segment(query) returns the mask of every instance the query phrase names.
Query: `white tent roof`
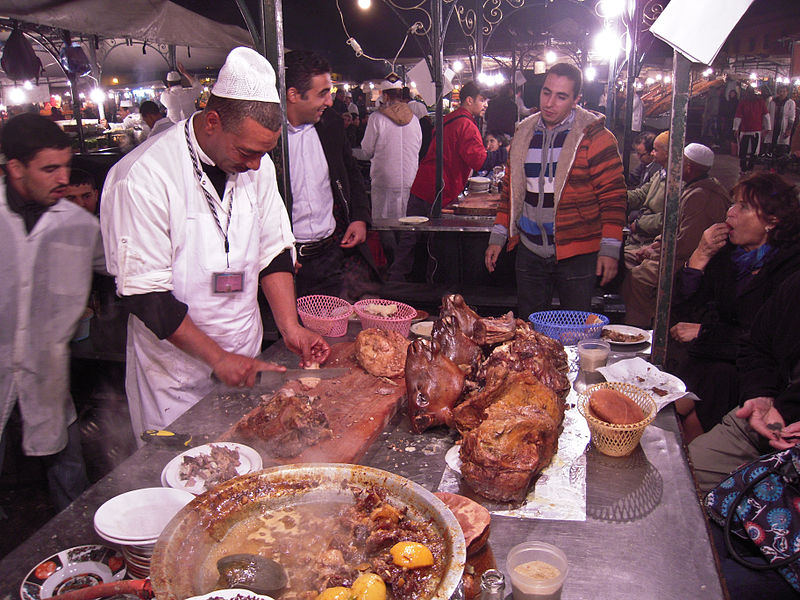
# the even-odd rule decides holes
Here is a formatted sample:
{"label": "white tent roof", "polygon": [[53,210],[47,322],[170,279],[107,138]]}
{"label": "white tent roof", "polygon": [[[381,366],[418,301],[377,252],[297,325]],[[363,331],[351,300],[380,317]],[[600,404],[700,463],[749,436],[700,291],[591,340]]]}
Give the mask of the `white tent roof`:
{"label": "white tent roof", "polygon": [[113,2],[106,0],[64,0],[56,2],[52,0],[0,0],[0,15],[29,22],[67,30],[76,33],[100,35],[104,37],[131,38],[136,40],[183,46],[232,49],[237,46],[253,46],[253,40],[245,29],[233,25],[221,24],[166,0],[128,0]]}

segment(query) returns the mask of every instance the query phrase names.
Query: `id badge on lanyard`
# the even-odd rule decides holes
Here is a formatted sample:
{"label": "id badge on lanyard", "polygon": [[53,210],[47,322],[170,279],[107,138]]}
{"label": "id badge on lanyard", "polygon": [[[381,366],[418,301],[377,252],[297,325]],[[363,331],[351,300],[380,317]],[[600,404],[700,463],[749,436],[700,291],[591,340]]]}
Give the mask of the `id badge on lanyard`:
{"label": "id badge on lanyard", "polygon": [[[190,157],[192,161],[197,182],[204,195],[218,230],[223,238],[223,246],[226,256],[226,262],[228,262],[230,250],[228,232],[230,228],[233,206],[234,189],[231,188],[226,227],[223,231],[212,197],[203,185],[203,179],[198,158],[194,151],[189,130],[192,119],[188,119],[185,124],[185,136]],[[213,294],[236,294],[244,291],[244,271],[226,271],[224,272],[216,272],[212,274],[211,288]]]}
{"label": "id badge on lanyard", "polygon": [[212,278],[212,290],[214,294],[230,294],[242,292],[244,289],[244,272],[237,271],[237,272],[228,271],[213,273]]}

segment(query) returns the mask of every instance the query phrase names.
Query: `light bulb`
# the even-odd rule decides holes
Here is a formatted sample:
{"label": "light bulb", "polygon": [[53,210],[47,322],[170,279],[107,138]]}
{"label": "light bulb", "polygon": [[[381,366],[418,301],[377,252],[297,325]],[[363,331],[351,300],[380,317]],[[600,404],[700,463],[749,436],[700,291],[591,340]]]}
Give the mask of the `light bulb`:
{"label": "light bulb", "polygon": [[357,4],[360,9],[365,10],[369,9],[371,6],[371,0],[358,0]]}

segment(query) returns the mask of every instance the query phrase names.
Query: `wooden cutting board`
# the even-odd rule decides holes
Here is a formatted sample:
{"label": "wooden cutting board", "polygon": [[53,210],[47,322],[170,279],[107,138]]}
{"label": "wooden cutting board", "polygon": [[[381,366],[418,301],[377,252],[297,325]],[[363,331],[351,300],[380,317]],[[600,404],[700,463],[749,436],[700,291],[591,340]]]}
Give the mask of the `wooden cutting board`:
{"label": "wooden cutting board", "polygon": [[481,216],[495,216],[500,198],[500,193],[485,193],[483,194],[471,194],[464,198],[455,201],[448,206],[453,209],[454,214],[462,215]]}
{"label": "wooden cutting board", "polygon": [[[358,463],[371,445],[398,411],[405,394],[405,381],[403,377],[392,379],[374,377],[357,365],[353,356],[354,341],[332,345],[332,354],[325,367],[347,367],[351,369],[348,375],[321,381],[311,390],[304,389],[298,381],[287,382],[284,387],[309,395],[319,396],[317,406],[326,414],[332,433],[331,437],[307,448],[297,456],[284,458],[272,456],[268,450],[251,439],[238,439],[235,425],[221,437],[222,441],[237,441],[255,447],[262,456],[265,466],[284,464],[319,462]],[[244,419],[260,410],[257,406]],[[307,375],[313,378],[313,370]]]}

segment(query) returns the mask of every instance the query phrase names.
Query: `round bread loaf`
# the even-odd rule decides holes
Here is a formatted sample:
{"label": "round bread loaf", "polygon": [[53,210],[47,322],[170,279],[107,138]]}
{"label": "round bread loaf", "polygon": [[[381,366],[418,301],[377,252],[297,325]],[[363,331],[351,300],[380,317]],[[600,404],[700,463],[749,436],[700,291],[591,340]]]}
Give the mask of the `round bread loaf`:
{"label": "round bread loaf", "polygon": [[644,420],[644,415],[643,410],[632,400],[620,392],[616,390],[608,388],[599,388],[593,392],[589,399],[589,407],[592,414],[597,418],[605,422],[613,424],[634,424]]}

